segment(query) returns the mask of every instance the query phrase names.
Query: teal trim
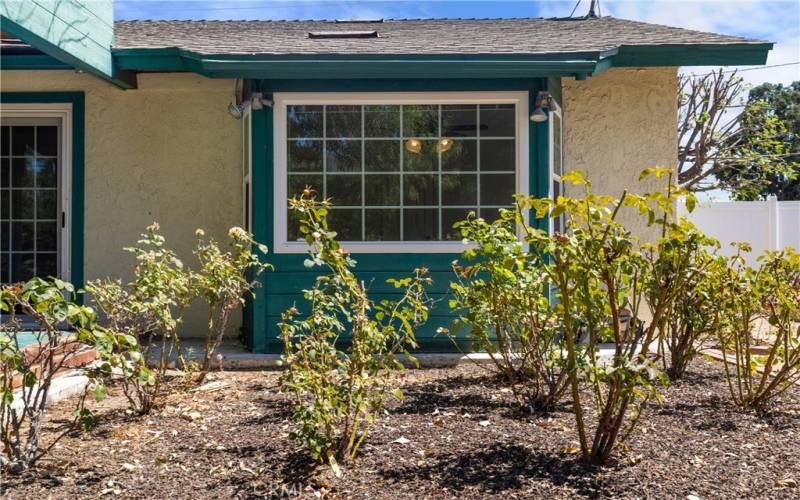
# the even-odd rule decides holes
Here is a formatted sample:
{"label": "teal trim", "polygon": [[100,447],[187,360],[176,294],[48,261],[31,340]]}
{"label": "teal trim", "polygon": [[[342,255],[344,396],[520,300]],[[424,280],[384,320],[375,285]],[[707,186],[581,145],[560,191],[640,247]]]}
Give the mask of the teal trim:
{"label": "teal trim", "polygon": [[[531,172],[530,176],[531,182],[531,195],[539,198],[543,198],[549,196],[549,128],[550,120],[542,122],[530,122],[530,127],[531,145],[530,150]],[[547,218],[537,218],[531,213],[532,226],[543,230],[547,230],[549,226]],[[532,113],[535,108],[536,94],[531,94],[529,106]],[[541,90],[548,90],[546,87]]]}
{"label": "teal trim", "polygon": [[76,288],[81,288],[84,284],[84,253],[85,231],[84,219],[85,179],[85,97],[83,92],[28,92],[22,93],[2,92],[0,96],[0,103],[70,103],[72,107],[72,115],[71,131],[72,135],[71,190],[71,217],[70,240],[71,281]]}
{"label": "teal trim", "polygon": [[[95,75],[123,89],[136,88],[136,80],[134,75],[125,71],[118,71],[113,65],[113,56],[109,48],[113,39],[113,28],[109,28],[96,18],[89,21],[85,14],[77,13],[80,18],[71,23],[66,23],[58,16],[72,13],[70,3],[64,3],[64,7],[57,15],[44,9],[33,1],[23,6],[31,11],[22,12],[23,2],[0,2],[0,23],[5,31],[49,56],[58,60],[69,66]],[[109,43],[103,45],[89,36],[88,31],[103,31],[107,29]],[[78,25],[86,25],[80,27],[87,32],[77,30]],[[17,11],[11,12],[11,7],[17,7]],[[58,38],[54,37],[53,33],[58,33]]]}
{"label": "teal trim", "polygon": [[423,62],[390,59],[383,61],[255,61],[251,60],[227,61],[203,60],[201,64],[201,74],[214,78],[306,78],[310,79],[327,78],[339,74],[352,78],[383,78],[412,79],[421,77],[446,79],[467,78],[523,78],[542,77],[550,75],[567,76],[575,76],[588,74],[594,71],[595,63],[583,61],[558,62],[552,61],[466,61],[432,60]]}
{"label": "teal trim", "polygon": [[40,54],[27,54],[25,55],[3,55],[0,59],[0,70],[61,70],[74,69],[70,65],[48,55]]}
{"label": "teal trim", "polygon": [[314,56],[240,55],[204,55],[189,51],[172,49],[123,49],[114,51],[115,63],[119,69],[137,71],[192,71],[212,78],[329,79],[339,74],[343,78],[413,79],[418,78],[439,78],[446,79],[469,78],[520,78],[543,77],[550,75],[567,76],[585,75],[594,72],[595,60],[576,58],[595,54],[525,55],[500,56],[496,55],[464,56],[410,56],[396,55],[364,56],[318,55]]}
{"label": "teal trim", "polygon": [[774,43],[763,42],[759,43],[724,44],[720,45],[686,45],[682,44],[643,46],[621,46],[617,54],[613,56],[611,66],[618,67],[675,66],[736,65],[762,65],[766,63],[768,53],[773,47]]}
{"label": "teal trim", "polygon": [[283,79],[254,81],[254,88],[264,92],[416,92],[453,91],[497,91],[530,90],[534,88],[534,83],[537,79],[527,78],[499,79],[452,79],[448,80],[438,79],[353,79],[287,80]]}
{"label": "teal trim", "polygon": [[[273,196],[272,182],[273,160],[272,143],[273,115],[272,108],[266,107],[260,110],[252,110],[251,134],[252,162],[251,172],[252,206],[252,231],[256,241],[266,244],[271,251],[273,247],[272,230],[274,221],[272,216]],[[255,297],[248,305],[245,314],[247,316],[245,338],[248,345],[253,352],[266,352],[267,310],[267,293],[270,288],[271,272],[267,271],[259,277],[260,286],[255,291]],[[275,266],[274,254],[268,254],[267,259]]]}
{"label": "teal trim", "polygon": [[732,44],[625,46],[602,52],[589,52],[538,54],[412,55],[387,54],[383,55],[301,54],[285,55],[263,54],[203,54],[175,48],[143,49],[118,49],[113,52],[116,65],[119,69],[133,71],[190,71],[214,78],[267,78],[271,80],[400,79],[436,78],[449,80],[462,79],[487,79],[532,78],[572,76],[579,80],[601,73],[613,67],[644,67],[659,66],[764,64],[773,43],[753,43]]}
{"label": "teal trim", "polygon": [[[172,47],[162,48],[121,48],[113,49],[113,53],[123,66],[135,61],[139,62],[161,56],[165,62],[169,58],[194,58],[200,60],[240,61],[244,60],[257,61],[291,61],[312,62],[321,60],[330,61],[342,61],[383,62],[389,60],[415,61],[422,62],[435,60],[466,61],[590,61],[603,57],[608,57],[616,54],[616,50],[601,52],[538,53],[532,54],[515,53],[503,54],[271,54],[267,53],[255,54],[203,54],[193,51]],[[137,69],[132,66],[125,69]]]}

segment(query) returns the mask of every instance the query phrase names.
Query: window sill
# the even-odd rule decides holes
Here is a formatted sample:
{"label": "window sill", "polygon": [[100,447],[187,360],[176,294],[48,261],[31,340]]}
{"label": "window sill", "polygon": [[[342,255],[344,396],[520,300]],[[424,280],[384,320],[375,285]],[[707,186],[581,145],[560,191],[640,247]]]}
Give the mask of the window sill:
{"label": "window sill", "polygon": [[[354,255],[363,254],[461,254],[465,249],[475,246],[458,241],[414,242],[401,242],[393,241],[391,242],[339,242],[342,248]],[[307,254],[311,248],[305,242],[282,242],[275,245],[274,254]]]}

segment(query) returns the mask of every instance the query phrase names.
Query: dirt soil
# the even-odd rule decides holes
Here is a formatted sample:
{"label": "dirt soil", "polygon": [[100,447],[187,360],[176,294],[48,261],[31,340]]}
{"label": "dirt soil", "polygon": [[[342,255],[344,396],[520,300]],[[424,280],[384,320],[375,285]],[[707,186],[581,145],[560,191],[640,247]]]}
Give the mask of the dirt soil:
{"label": "dirt soil", "polygon": [[[396,375],[407,397],[381,417],[361,451],[360,459],[337,480],[327,467],[308,468],[308,455],[289,440],[291,404],[277,389],[278,372],[216,373],[202,390],[172,393],[162,408],[145,418],[126,414],[124,400],[115,388],[98,409],[98,424],[93,430],[68,436],[36,470],[2,480],[7,499],[125,498],[258,498],[294,495],[341,498],[572,498],[581,497],[646,498],[800,498],[800,389],[788,393],[767,416],[738,411],[729,403],[721,364],[700,360],[694,363],[687,378],[664,390],[666,401],[648,407],[628,448],[619,452],[614,463],[603,469],[587,468],[578,462],[573,418],[566,403],[549,415],[525,416],[515,406],[511,394],[481,369],[471,365],[439,370],[411,370]],[[72,411],[68,401],[54,407],[46,425],[48,435],[58,430]]]}

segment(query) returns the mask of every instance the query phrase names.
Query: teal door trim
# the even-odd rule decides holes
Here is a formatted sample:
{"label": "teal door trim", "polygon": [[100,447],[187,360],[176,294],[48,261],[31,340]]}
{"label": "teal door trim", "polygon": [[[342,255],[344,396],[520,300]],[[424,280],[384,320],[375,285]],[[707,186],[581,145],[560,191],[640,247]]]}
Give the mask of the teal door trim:
{"label": "teal door trim", "polygon": [[[271,184],[273,165],[273,144],[272,140],[273,118],[272,108],[265,107],[259,110],[252,110],[251,135],[250,145],[252,149],[251,172],[251,184],[252,196],[250,202],[252,204],[251,217],[252,232],[256,241],[266,244],[271,252],[265,257],[275,266],[274,260],[272,235],[273,219],[273,190]],[[247,330],[244,335],[248,347],[255,352],[266,352],[267,304],[265,293],[269,286],[270,270],[260,274],[259,281],[260,286],[255,290],[255,297],[250,301],[245,311]]]}
{"label": "teal door trim", "polygon": [[71,117],[72,148],[71,169],[71,202],[70,253],[71,271],[70,280],[77,290],[84,285],[84,264],[85,218],[84,208],[85,190],[85,97],[83,92],[1,92],[0,97],[0,104],[7,103],[29,103],[33,104],[42,103],[70,103],[72,108]]}

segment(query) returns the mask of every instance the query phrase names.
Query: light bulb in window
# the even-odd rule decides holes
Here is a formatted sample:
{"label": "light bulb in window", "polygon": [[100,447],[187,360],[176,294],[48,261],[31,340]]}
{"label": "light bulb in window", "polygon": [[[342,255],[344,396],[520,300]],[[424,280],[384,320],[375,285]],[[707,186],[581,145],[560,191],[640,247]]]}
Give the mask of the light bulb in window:
{"label": "light bulb in window", "polygon": [[420,153],[422,148],[422,144],[420,140],[416,139],[410,139],[405,142],[405,149],[409,152],[415,154]]}
{"label": "light bulb in window", "polygon": [[453,147],[454,143],[453,139],[449,139],[445,138],[447,139],[442,139],[438,142],[437,146],[437,150],[439,153],[443,153],[448,151]]}

